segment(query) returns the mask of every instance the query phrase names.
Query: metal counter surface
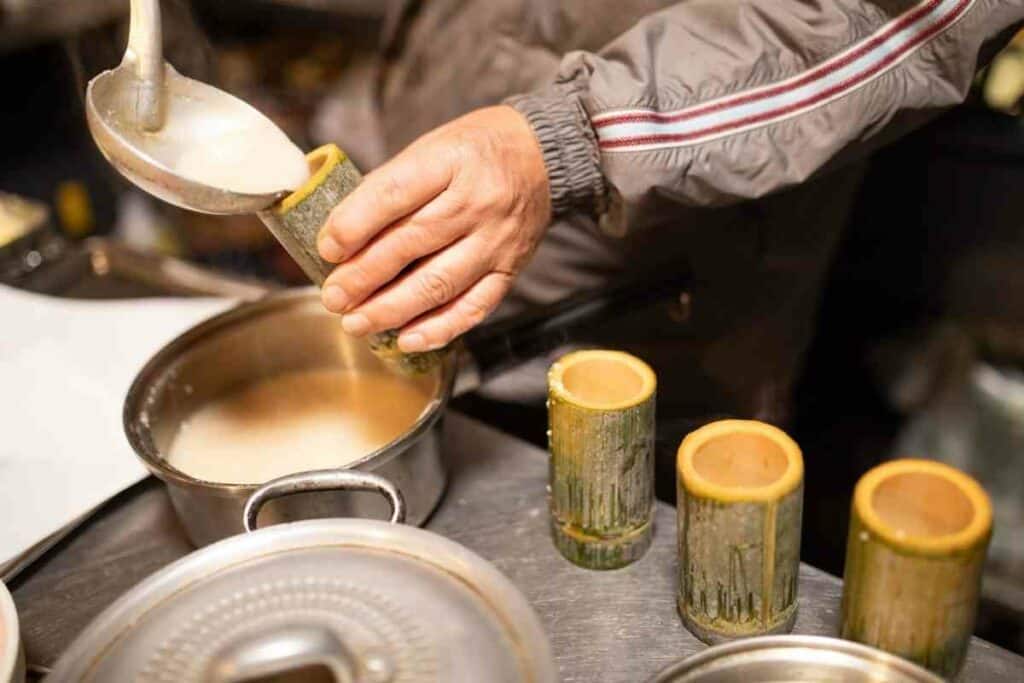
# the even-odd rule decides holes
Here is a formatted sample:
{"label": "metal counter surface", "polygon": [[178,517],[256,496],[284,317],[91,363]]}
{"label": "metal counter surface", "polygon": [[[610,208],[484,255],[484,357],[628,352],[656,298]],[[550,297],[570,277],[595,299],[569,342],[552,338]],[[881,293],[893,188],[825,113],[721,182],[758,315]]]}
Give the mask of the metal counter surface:
{"label": "metal counter surface", "polygon": [[[675,607],[676,563],[675,510],[659,502],[653,546],[641,561],[620,571],[596,572],[579,569],[559,556],[549,538],[545,491],[547,480],[546,454],[532,446],[458,414],[449,413],[446,426],[446,448],[452,476],[444,501],[427,526],[486,557],[524,591],[545,624],[564,681],[587,683],[638,683],[674,662],[705,647],[683,628]],[[151,479],[116,498],[80,531],[60,545],[12,585],[30,665],[49,666],[93,617],[139,580],[192,550],[173,514],[163,486]],[[837,635],[841,580],[805,565],[801,571],[799,609],[794,633]],[[975,638],[962,681],[1024,681],[1024,658]]]}

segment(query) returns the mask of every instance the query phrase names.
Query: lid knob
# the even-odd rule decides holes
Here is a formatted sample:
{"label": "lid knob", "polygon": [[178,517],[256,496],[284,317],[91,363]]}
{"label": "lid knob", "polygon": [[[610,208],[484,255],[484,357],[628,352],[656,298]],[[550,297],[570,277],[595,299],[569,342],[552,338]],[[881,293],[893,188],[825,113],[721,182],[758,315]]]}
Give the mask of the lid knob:
{"label": "lid knob", "polygon": [[235,641],[215,656],[207,672],[206,679],[209,683],[234,683],[255,678],[282,674],[317,665],[326,667],[338,683],[358,683],[356,672],[358,668],[353,654],[330,629],[315,624],[288,624],[277,626],[253,637],[249,635]]}

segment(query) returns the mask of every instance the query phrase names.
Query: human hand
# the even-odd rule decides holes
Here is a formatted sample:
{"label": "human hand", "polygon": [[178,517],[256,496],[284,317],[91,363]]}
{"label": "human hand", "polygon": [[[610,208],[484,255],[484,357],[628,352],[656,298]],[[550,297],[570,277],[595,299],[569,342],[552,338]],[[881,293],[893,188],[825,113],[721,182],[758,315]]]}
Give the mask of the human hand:
{"label": "human hand", "polygon": [[545,232],[551,214],[548,179],[541,149],[527,120],[512,107],[498,106],[476,110],[421,137],[390,161],[367,175],[361,184],[336,207],[318,236],[318,249],[323,260],[339,264],[323,284],[323,304],[333,312],[342,313],[342,327],[355,337],[399,328],[398,346],[408,354],[442,347],[483,320],[499,304]]}

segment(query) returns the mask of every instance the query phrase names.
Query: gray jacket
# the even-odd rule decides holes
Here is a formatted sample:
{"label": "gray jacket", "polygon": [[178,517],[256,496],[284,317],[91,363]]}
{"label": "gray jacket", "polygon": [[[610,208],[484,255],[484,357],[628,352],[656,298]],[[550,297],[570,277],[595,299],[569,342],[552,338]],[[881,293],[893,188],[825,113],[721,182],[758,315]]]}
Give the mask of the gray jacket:
{"label": "gray jacket", "polygon": [[821,285],[845,225],[863,167],[856,159],[934,113],[963,99],[976,70],[1024,18],[1024,0],[898,0],[391,0],[378,94],[384,137],[392,155],[421,134],[470,110],[509,100],[531,120],[544,149],[558,218],[506,302],[512,309],[555,299],[624,274],[639,275],[658,267],[685,267],[693,276],[691,315],[683,324],[648,317],[613,326],[608,339],[586,340],[628,348],[651,362],[659,373],[659,404],[667,413],[702,418],[725,414],[783,421],[803,351],[811,338]]}
{"label": "gray jacket", "polygon": [[[641,226],[662,200],[693,205],[718,205],[760,196],[804,181],[821,170],[868,151],[937,110],[962,102],[980,64],[1024,22],[1024,0],[688,0],[676,3],[647,0],[479,0],[429,0],[429,21],[420,23],[417,30],[437,33],[439,43],[431,45],[427,36],[418,38],[424,64],[440,63],[426,54],[433,50],[459,54],[462,84],[472,83],[482,104],[519,90],[509,101],[529,118],[542,144],[550,177],[556,215],[577,209],[602,214],[615,210],[615,222]],[[401,39],[403,20],[421,10],[417,1],[401,0],[392,12],[388,36],[392,45]],[[427,74],[424,70],[407,76],[442,81],[457,74]],[[425,88],[427,96],[447,91]]]}

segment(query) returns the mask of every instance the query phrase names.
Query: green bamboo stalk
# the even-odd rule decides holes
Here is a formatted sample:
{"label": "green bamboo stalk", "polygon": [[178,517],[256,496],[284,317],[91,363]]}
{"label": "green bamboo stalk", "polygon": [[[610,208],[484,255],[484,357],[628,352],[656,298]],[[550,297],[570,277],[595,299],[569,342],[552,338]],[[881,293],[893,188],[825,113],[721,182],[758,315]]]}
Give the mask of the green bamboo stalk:
{"label": "green bamboo stalk", "polygon": [[553,541],[562,555],[577,565],[592,569],[612,569],[628,565],[641,557],[650,545],[653,526],[655,375],[645,363],[625,353],[610,351],[580,351],[563,356],[549,371],[550,512]]}
{"label": "green bamboo stalk", "polygon": [[848,540],[842,607],[841,635],[845,638],[867,644],[911,660],[946,678],[954,678],[962,667],[974,627],[984,563],[991,532],[992,514],[990,499],[977,482],[953,468],[935,461],[904,459],[881,464],[863,476],[855,489]]}
{"label": "green bamboo stalk", "polygon": [[[336,266],[320,258],[317,247],[317,236],[335,206],[361,182],[362,175],[345,153],[335,145],[329,143],[306,155],[313,176],[304,186],[268,209],[258,214],[260,218],[312,282],[320,287]],[[430,371],[441,362],[443,351],[408,354],[402,353],[397,346],[397,331],[388,331],[367,337],[371,350],[388,365],[404,373],[418,374]]]}
{"label": "green bamboo stalk", "polygon": [[680,445],[677,462],[677,505],[679,548],[679,576],[677,602],[680,615],[687,628],[705,643],[717,643],[744,637],[790,632],[796,617],[803,488],[803,462],[799,447],[780,429],[756,421],[726,420],[707,425],[688,435]]}

